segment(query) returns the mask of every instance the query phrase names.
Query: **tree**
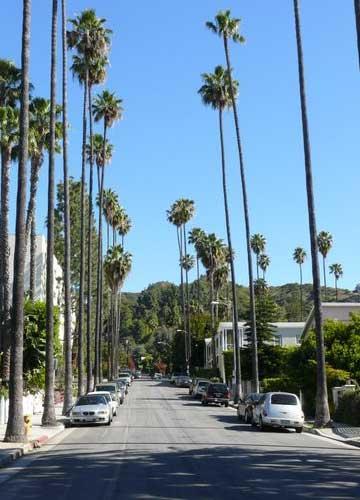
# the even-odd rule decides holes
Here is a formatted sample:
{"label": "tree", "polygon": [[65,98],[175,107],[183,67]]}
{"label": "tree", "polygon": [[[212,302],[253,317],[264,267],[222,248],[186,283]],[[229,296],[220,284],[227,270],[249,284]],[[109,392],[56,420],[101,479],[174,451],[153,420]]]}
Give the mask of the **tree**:
{"label": "tree", "polygon": [[103,212],[107,225],[107,250],[109,250],[110,244],[110,226],[112,226],[113,221],[113,217],[118,205],[119,205],[118,198],[117,194],[111,189],[108,189],[103,191]]}
{"label": "tree", "polygon": [[325,267],[326,258],[332,246],[333,240],[332,241],[332,236],[329,232],[323,231],[321,231],[318,236],[317,238],[318,248],[323,260],[323,267],[324,289],[324,299],[326,302],[327,298],[327,294],[326,273],[326,265]]}
{"label": "tree", "polygon": [[249,292],[250,300],[250,309],[251,313],[253,346],[252,348],[253,364],[253,388],[254,392],[259,392],[259,386],[258,363],[256,333],[256,317],[254,287],[250,239],[250,222],[245,169],[238,116],[236,103],[237,89],[235,82],[232,77],[232,73],[228,43],[229,39],[236,43],[243,43],[245,40],[243,36],[239,34],[239,29],[240,19],[232,18],[229,10],[225,11],[220,11],[215,18],[215,22],[207,22],[206,25],[211,31],[221,37],[223,41],[227,68],[229,79],[229,94],[231,101],[233,111],[238,151],[242,192],[247,254]]}
{"label": "tree", "polygon": [[259,279],[259,275],[260,261],[259,263],[260,256],[265,250],[266,245],[266,241],[265,237],[261,234],[257,233],[257,234],[252,235],[250,241],[251,248],[254,253],[256,256],[257,275],[257,279]]}
{"label": "tree", "polygon": [[54,205],[55,193],[55,153],[56,139],[55,135],[56,119],[56,89],[57,35],[57,24],[58,0],[53,0],[52,8],[51,50],[50,91],[50,129],[49,152],[48,193],[47,230],[47,251],[46,274],[46,332],[47,330],[46,347],[45,384],[44,411],[42,417],[42,425],[56,425],[56,419],[54,401],[54,385],[55,381],[54,360],[54,306],[53,302],[54,298]]}
{"label": "tree", "polygon": [[67,90],[67,44],[66,29],[67,15],[66,0],[62,0],[62,100],[63,118],[62,125],[63,147],[63,171],[64,193],[64,297],[65,301],[64,322],[64,353],[65,371],[63,412],[64,416],[72,406],[72,384],[73,380],[72,369],[72,342],[71,319],[72,310],[71,303],[71,244],[70,199],[68,165],[68,113]]}
{"label": "tree", "polygon": [[357,46],[358,50],[359,66],[360,64],[360,0],[354,0],[355,15],[355,19],[357,35]]}
{"label": "tree", "polygon": [[[21,81],[22,76],[21,69],[17,68],[13,62],[5,59],[0,59],[0,107],[7,107],[5,106],[15,107],[21,95]],[[29,85],[30,88],[30,82]]]}
{"label": "tree", "polygon": [[294,0],[294,10],[297,50],[298,62],[298,69],[301,109],[305,164],[307,197],[311,251],[313,282],[313,288],[314,310],[317,354],[317,384],[315,426],[325,426],[330,419],[326,378],[325,353],[323,332],[322,327],[322,318],[320,280],[318,258],[318,247],[316,225],[316,216],[313,187],[310,139],[309,133],[304,70],[300,16],[298,0]]}
{"label": "tree", "polygon": [[338,288],[337,283],[338,285],[338,280],[343,276],[343,272],[342,265],[338,263],[335,263],[329,266],[330,273],[334,275],[335,285],[336,301],[338,301]]}
{"label": "tree", "polygon": [[0,259],[2,299],[1,308],[0,337],[2,340],[3,353],[1,367],[1,378],[5,381],[9,381],[10,369],[10,312],[11,308],[10,285],[10,259],[9,236],[9,201],[10,179],[11,162],[14,157],[14,152],[19,140],[19,109],[9,106],[0,107],[0,136],[1,158],[1,207],[0,216],[1,220],[0,235]]}
{"label": "tree", "polygon": [[205,233],[202,229],[198,228],[193,228],[189,233],[189,238],[188,240],[189,244],[193,244],[195,248],[196,254],[197,281],[197,293],[198,313],[200,309],[200,299],[201,301],[200,292],[200,280],[199,259],[200,261],[199,253],[202,243],[203,238],[205,237]]}
{"label": "tree", "polygon": [[5,437],[5,441],[12,442],[21,442],[24,438],[23,413],[23,345],[24,315],[24,278],[25,256],[25,220],[26,198],[26,165],[28,157],[29,106],[29,74],[30,52],[30,34],[31,0],[23,0],[22,48],[21,63],[21,77],[20,126],[19,161],[16,212],[16,229],[14,259],[13,306],[11,341],[11,354],[9,396],[9,415]]}
{"label": "tree", "polygon": [[269,256],[265,254],[261,254],[259,257],[259,266],[263,273],[263,279],[265,280],[266,271],[270,264],[270,258]]}
{"label": "tree", "polygon": [[307,256],[306,252],[303,248],[299,247],[298,247],[294,249],[293,257],[294,261],[299,265],[300,279],[300,320],[303,321],[303,289],[302,291],[303,286],[302,265],[303,265]]}

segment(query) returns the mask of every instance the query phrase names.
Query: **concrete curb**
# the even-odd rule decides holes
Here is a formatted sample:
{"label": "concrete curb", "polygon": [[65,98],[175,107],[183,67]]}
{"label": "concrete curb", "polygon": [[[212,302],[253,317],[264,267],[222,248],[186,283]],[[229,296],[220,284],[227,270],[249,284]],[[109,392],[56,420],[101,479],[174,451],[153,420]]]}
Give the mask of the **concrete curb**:
{"label": "concrete curb", "polygon": [[308,433],[312,434],[326,438],[330,440],[360,448],[360,440],[355,440],[351,438],[342,438],[335,435],[330,435],[321,431],[321,429],[317,429],[309,427],[305,425],[304,427],[304,431]]}
{"label": "concrete curb", "polygon": [[[27,443],[22,444],[18,447],[12,448],[7,455],[0,459],[0,469],[6,467],[15,461],[31,451],[39,449],[44,445],[50,440],[65,430],[65,425],[60,425],[56,427],[57,432],[54,433],[50,436],[45,434],[38,437],[39,438],[32,439]],[[6,455],[6,448],[4,452]]]}

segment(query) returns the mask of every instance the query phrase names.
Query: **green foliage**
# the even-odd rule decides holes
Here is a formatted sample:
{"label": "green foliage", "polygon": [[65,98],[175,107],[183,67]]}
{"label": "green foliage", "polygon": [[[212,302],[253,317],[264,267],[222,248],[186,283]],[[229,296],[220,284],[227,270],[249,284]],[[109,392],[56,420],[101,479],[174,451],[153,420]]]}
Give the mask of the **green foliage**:
{"label": "green foliage", "polygon": [[338,407],[335,412],[334,417],[335,421],[341,422],[347,424],[354,426],[360,426],[360,392],[355,392],[349,391],[344,393],[342,397],[340,398]]}
{"label": "green foliage", "polygon": [[224,362],[225,376],[226,381],[227,381],[231,380],[233,372],[234,362],[234,352],[233,350],[223,351]]}
{"label": "green foliage", "polygon": [[279,376],[281,377],[267,378],[263,379],[261,383],[261,392],[286,392],[295,393],[299,395],[299,387],[297,383],[292,379],[288,377],[284,376]]}

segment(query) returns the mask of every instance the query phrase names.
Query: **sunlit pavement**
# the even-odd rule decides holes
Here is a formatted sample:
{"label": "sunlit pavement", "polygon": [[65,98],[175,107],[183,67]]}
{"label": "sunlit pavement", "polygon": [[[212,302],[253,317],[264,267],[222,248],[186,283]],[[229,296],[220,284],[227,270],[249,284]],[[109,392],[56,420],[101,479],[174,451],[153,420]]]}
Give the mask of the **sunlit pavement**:
{"label": "sunlit pavement", "polygon": [[187,396],[187,389],[180,389],[157,381],[134,381],[128,397],[111,427],[85,427],[66,430],[59,442],[34,456],[20,459],[14,469],[0,471],[0,500],[39,499],[55,500],[60,499],[185,499],[280,498],[360,498],[359,474],[360,468],[360,450],[307,434],[298,435],[290,431],[261,432],[238,422],[235,410],[216,406],[205,407]]}

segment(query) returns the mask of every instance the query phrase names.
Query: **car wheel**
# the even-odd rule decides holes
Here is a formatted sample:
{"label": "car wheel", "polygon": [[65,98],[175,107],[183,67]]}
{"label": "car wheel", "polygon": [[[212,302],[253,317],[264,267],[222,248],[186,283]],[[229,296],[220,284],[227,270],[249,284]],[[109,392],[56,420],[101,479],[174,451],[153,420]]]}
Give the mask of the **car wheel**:
{"label": "car wheel", "polygon": [[110,414],[109,417],[108,422],[104,425],[110,426],[112,421]]}
{"label": "car wheel", "polygon": [[120,402],[121,406],[124,402],[124,399],[121,399]]}
{"label": "car wheel", "polygon": [[237,412],[237,416],[239,421],[242,421],[242,417],[239,412]]}
{"label": "car wheel", "polygon": [[249,422],[249,418],[248,413],[249,412],[245,411],[244,417],[244,421],[247,425]]}
{"label": "car wheel", "polygon": [[115,411],[113,415],[115,418],[117,415],[117,411]]}
{"label": "car wheel", "polygon": [[296,430],[296,433],[302,433],[303,429],[303,427],[298,427],[294,430]]}
{"label": "car wheel", "polygon": [[205,405],[205,401],[203,399],[201,402],[202,405]]}
{"label": "car wheel", "polygon": [[261,431],[266,431],[267,429],[267,428],[263,422],[261,415],[259,418],[259,427]]}
{"label": "car wheel", "polygon": [[230,405],[229,404],[228,402],[225,402],[224,405],[226,408]]}

